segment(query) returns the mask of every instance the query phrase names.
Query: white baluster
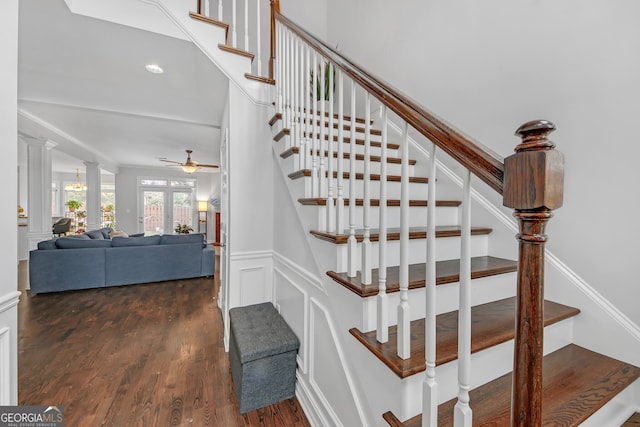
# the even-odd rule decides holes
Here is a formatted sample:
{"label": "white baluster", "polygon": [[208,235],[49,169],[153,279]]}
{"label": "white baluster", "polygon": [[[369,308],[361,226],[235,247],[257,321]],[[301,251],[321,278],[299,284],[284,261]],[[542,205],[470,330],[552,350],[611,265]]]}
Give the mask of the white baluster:
{"label": "white baluster", "polygon": [[208,17],[210,17],[210,4],[209,0],[205,0],[204,3],[204,15]]}
{"label": "white baluster", "polygon": [[[300,148],[299,129],[301,125],[299,121],[298,101],[299,97],[298,90],[299,90],[298,83],[298,54],[299,46],[302,42],[298,37],[294,37],[293,41],[292,58],[292,62],[291,66],[292,70],[291,80],[292,88],[292,110],[293,114],[291,131],[290,136],[293,146],[299,149]],[[300,169],[300,155],[294,157],[297,159],[294,165],[297,171]]]}
{"label": "white baluster", "polygon": [[[276,83],[276,111],[282,115],[283,110],[282,105],[282,79],[281,75],[282,63],[282,45],[283,31],[282,26],[278,23],[276,23],[276,48],[275,69],[274,71]],[[284,128],[284,116],[281,121]]]}
{"label": "white baluster", "polygon": [[[306,107],[305,116],[305,134],[306,132],[305,141],[305,153],[307,168],[312,171],[312,176],[313,178],[313,165],[312,156],[313,144],[312,133],[313,129],[311,121],[311,104],[312,100],[311,93],[311,83],[309,77],[311,68],[310,55],[310,49],[307,45],[306,49],[305,74],[303,77],[305,84],[305,103]],[[307,197],[312,196],[313,190],[305,196]],[[312,183],[316,181],[312,178]]]}
{"label": "white baluster", "polygon": [[257,62],[257,75],[261,76],[262,74],[261,46],[261,8],[261,4],[260,0],[256,0],[257,10],[256,14],[257,14],[256,22],[257,40],[256,52]]}
{"label": "white baluster", "polygon": [[237,0],[232,0],[232,45],[233,47],[237,47],[237,39],[236,26],[237,28],[236,21]]}
{"label": "white baluster", "polygon": [[347,242],[348,260],[348,277],[355,277],[357,272],[356,257],[357,259],[357,241],[355,236],[356,220],[355,210],[356,206],[355,188],[356,184],[355,156],[356,152],[356,125],[355,121],[356,109],[356,91],[355,82],[351,81],[351,114],[350,127],[349,174],[349,237]]}
{"label": "white baluster", "polygon": [[248,0],[244,0],[244,50],[248,52],[249,50],[249,31],[248,33],[249,25],[249,13]]}
{"label": "white baluster", "polygon": [[[372,247],[370,239],[370,231],[371,227],[370,220],[370,184],[371,164],[370,160],[371,154],[371,143],[370,138],[371,130],[370,121],[371,117],[370,98],[370,93],[367,92],[365,98],[365,137],[364,156],[364,178],[363,183],[364,187],[363,214],[363,220],[364,232],[362,246],[361,283],[364,284],[371,284],[372,276],[372,268],[371,264],[372,256]],[[355,153],[351,155],[355,156]]]}
{"label": "white baluster", "polygon": [[[286,117],[285,124],[287,129],[291,129],[291,125],[292,121],[291,119],[290,100],[290,74],[289,76],[290,69],[291,55],[290,51],[291,41],[292,35],[288,30],[284,42],[284,55],[285,59],[284,64],[284,77],[283,81],[284,87],[285,116]],[[289,137],[288,145],[290,146],[290,139]]]}
{"label": "white baluster", "polygon": [[401,147],[401,175],[400,226],[400,256],[399,277],[400,299],[397,316],[398,321],[397,328],[397,346],[398,356],[402,359],[406,359],[410,357],[410,308],[408,302],[409,238],[409,204],[408,149],[408,125],[404,122]]}
{"label": "white baluster", "polygon": [[[327,179],[328,185],[327,202],[326,204],[328,209],[327,222],[327,229],[330,233],[335,230],[335,219],[334,196],[334,160],[334,135],[333,116],[334,112],[333,99],[333,67],[331,63],[327,62],[329,64],[327,70],[329,73],[329,90],[325,97],[328,95],[329,106],[328,137],[328,172]],[[338,164],[342,163],[343,159],[336,154]]]}
{"label": "white baluster", "polygon": [[429,162],[428,166],[429,170],[428,176],[427,243],[426,287],[426,307],[425,326],[426,366],[425,379],[423,383],[423,408],[422,427],[437,427],[437,384],[435,376],[436,356],[436,259],[435,245],[436,239],[435,233],[436,181],[436,145],[431,143]]}
{"label": "white baluster", "polygon": [[312,132],[311,136],[312,144],[312,197],[320,197],[319,192],[319,181],[318,179],[319,163],[318,154],[317,119],[317,55],[313,52],[312,70],[309,76],[313,76],[312,81],[312,94],[311,92],[313,114],[312,115]]}
{"label": "white baluster", "polygon": [[305,73],[304,58],[304,46],[305,44],[301,39],[299,45],[297,74],[298,112],[298,123],[296,137],[299,142],[298,158],[299,160],[298,170],[307,169],[306,161],[304,137],[304,129],[305,125],[304,118],[304,77]]}
{"label": "white baluster", "polygon": [[319,138],[320,144],[320,197],[327,197],[327,180],[325,176],[327,169],[327,163],[330,159],[327,158],[325,148],[326,130],[325,121],[326,108],[325,97],[325,86],[324,82],[325,76],[325,60],[321,57],[321,61],[315,69],[317,73],[313,78],[318,80],[319,95],[318,99],[320,107],[320,129],[319,127],[320,134]]}
{"label": "white baluster", "polygon": [[222,0],[219,0],[218,5],[218,21],[224,22],[223,10],[223,7]]}
{"label": "white baluster", "polygon": [[472,410],[469,404],[470,377],[471,367],[471,253],[470,249],[471,241],[471,212],[470,183],[471,177],[469,169],[464,171],[463,178],[463,193],[461,223],[461,247],[460,270],[459,301],[458,336],[458,379],[459,385],[458,400],[454,409],[454,427],[472,427]]}
{"label": "white baluster", "polygon": [[387,146],[387,110],[384,104],[381,111],[382,121],[381,152],[380,161],[381,162],[380,173],[380,190],[379,213],[379,255],[378,278],[377,313],[377,327],[376,331],[377,341],[385,344],[388,340],[388,297],[386,292],[387,272],[387,262],[386,258],[387,246],[387,153],[386,144]]}
{"label": "white baluster", "polygon": [[[340,234],[344,233],[345,224],[344,221],[344,196],[343,192],[344,180],[344,165],[343,160],[338,162],[337,173],[337,190],[336,213],[336,233]],[[344,159],[344,76],[341,70],[339,71],[338,78],[338,153],[338,159]]]}

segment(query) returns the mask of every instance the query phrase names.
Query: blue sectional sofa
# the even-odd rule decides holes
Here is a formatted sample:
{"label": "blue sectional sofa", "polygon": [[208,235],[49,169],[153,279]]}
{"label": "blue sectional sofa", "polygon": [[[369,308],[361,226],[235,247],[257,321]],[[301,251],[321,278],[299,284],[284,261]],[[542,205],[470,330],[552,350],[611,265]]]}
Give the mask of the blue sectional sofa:
{"label": "blue sectional sofa", "polygon": [[202,234],[141,236],[133,237],[109,237],[107,229],[90,231],[80,236],[58,238],[39,242],[38,249],[29,252],[29,277],[31,294],[124,285],[209,276],[214,275],[214,247],[206,244]]}

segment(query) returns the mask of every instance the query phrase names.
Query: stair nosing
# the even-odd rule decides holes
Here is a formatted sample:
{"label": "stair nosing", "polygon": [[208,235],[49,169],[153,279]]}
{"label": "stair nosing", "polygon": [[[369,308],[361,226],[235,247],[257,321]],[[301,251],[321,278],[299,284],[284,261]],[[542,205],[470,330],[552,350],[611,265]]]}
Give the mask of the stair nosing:
{"label": "stair nosing", "polygon": [[[326,198],[299,198],[298,202],[303,205],[308,206],[326,206],[328,199]],[[456,207],[460,206],[462,202],[457,200],[436,200],[436,206],[441,207]],[[408,201],[410,207],[428,207],[428,200],[412,199]],[[387,199],[387,207],[399,207],[401,203],[401,199]],[[371,198],[370,201],[371,205],[376,207],[380,205],[380,199],[376,198]],[[365,200],[361,198],[356,198],[356,206],[363,206]],[[349,206],[351,200],[348,198],[343,198],[344,202],[344,206]],[[334,206],[337,202],[337,198],[333,196]]]}
{"label": "stair nosing", "polygon": [[[307,169],[302,169],[288,174],[289,179],[298,179],[304,177],[311,177],[311,170]],[[424,177],[409,177],[409,182],[416,184],[428,184],[428,178]],[[398,175],[387,175],[387,182],[395,182],[399,183],[402,178]],[[370,174],[370,179],[373,181],[380,181],[380,174]],[[364,180],[364,174],[357,172],[356,175],[356,180]],[[350,172],[343,172],[343,179],[348,180],[350,176]],[[337,171],[333,171],[334,178],[337,178]]]}
{"label": "stair nosing", "polygon": [[253,62],[255,55],[252,53],[236,47],[222,43],[218,43],[218,48],[222,50],[230,53],[235,54],[248,58]]}
{"label": "stair nosing", "polygon": [[[281,158],[285,159],[293,155],[299,154],[299,147],[290,147],[281,153],[280,156]],[[387,163],[392,164],[401,164],[402,159],[398,157],[388,156],[387,159]],[[376,163],[381,163],[381,156],[377,155],[370,155],[370,161]],[[364,161],[364,154],[356,153],[356,161]],[[343,159],[350,159],[350,152],[343,152]],[[409,159],[409,165],[416,165],[416,160],[414,159]],[[333,158],[337,159],[338,155],[338,151],[333,151]],[[324,157],[328,157],[328,150],[324,150]],[[319,156],[320,150],[316,150]]]}
{"label": "stair nosing", "polygon": [[225,30],[225,41],[228,34],[229,26],[228,24],[198,13],[191,11],[188,15],[193,19],[217,26]]}
{"label": "stair nosing", "polygon": [[[310,232],[314,237],[336,244],[346,244],[349,238],[349,234],[340,234],[311,230]],[[460,226],[436,226],[436,238],[456,237],[460,236]],[[409,227],[409,239],[426,239],[426,227]],[[387,229],[387,241],[394,241],[400,239],[400,232],[396,227]],[[490,234],[493,230],[489,227],[471,227],[471,235],[479,235]],[[370,228],[370,242],[378,242],[379,236],[376,229]],[[363,230],[356,230],[356,240],[361,243],[363,239]]]}

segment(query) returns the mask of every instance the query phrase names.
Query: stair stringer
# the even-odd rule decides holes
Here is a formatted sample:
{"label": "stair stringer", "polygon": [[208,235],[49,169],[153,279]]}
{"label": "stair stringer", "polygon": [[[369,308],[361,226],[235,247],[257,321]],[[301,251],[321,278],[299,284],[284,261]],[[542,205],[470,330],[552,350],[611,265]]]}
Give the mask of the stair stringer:
{"label": "stair stringer", "polygon": [[278,164],[279,156],[274,152],[275,168],[282,172],[274,174],[274,184],[275,206],[279,207],[274,218],[274,229],[283,232],[274,234],[273,302],[300,339],[301,343],[298,360],[296,396],[313,426],[372,426],[379,415],[372,415],[367,400],[362,397],[367,395],[354,377],[351,359],[343,344],[349,339],[348,328],[335,320],[335,308],[326,291],[327,281],[319,267],[319,260],[331,262],[331,251],[317,247],[318,241],[308,233],[304,218],[299,211],[300,207],[290,188],[290,180]]}
{"label": "stair stringer", "polygon": [[[251,59],[243,56],[221,50],[217,45],[226,43],[226,35],[224,28],[193,20],[188,13],[195,10],[197,0],[184,1],[180,0],[138,0],[138,2],[154,6],[174,25],[177,30],[171,29],[167,30],[166,23],[155,22],[160,16],[156,14],[139,16],[132,13],[131,0],[112,0],[108,2],[91,0],[65,0],[71,12],[141,29],[155,32],[191,41],[255,104],[269,106],[275,97],[274,86],[245,78],[245,73],[251,73]],[[138,7],[134,10],[144,10]]]}

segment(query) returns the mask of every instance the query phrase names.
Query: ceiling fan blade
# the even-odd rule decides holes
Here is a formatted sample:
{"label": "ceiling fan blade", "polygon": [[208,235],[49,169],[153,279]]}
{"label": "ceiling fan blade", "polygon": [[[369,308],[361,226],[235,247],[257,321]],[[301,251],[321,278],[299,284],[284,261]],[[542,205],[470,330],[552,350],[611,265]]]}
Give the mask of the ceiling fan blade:
{"label": "ceiling fan blade", "polygon": [[219,168],[219,166],[218,165],[214,165],[198,163],[198,167],[204,167],[215,168]]}
{"label": "ceiling fan blade", "polygon": [[158,159],[161,161],[169,163],[173,163],[181,166],[182,164],[181,162],[173,161],[165,159]]}

